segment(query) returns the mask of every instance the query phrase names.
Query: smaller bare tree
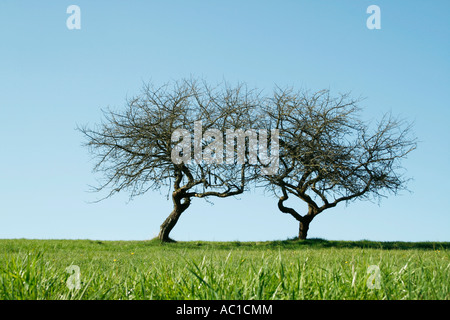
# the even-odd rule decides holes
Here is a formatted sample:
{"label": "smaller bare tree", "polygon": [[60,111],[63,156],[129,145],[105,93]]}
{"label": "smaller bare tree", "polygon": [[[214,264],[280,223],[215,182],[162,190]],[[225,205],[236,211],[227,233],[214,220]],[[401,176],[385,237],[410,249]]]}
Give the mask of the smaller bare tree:
{"label": "smaller bare tree", "polygon": [[[416,139],[411,137],[411,125],[387,115],[374,125],[359,120],[359,100],[350,98],[349,94],[343,94],[336,97],[331,96],[328,89],[314,93],[296,92],[291,89],[276,89],[273,97],[268,101],[265,110],[270,126],[280,130],[280,168],[278,174],[265,177],[269,188],[277,194],[281,191],[278,202],[278,207],[281,212],[289,214],[299,222],[299,239],[306,239],[311,221],[319,214],[342,203],[346,203],[356,200],[369,200],[378,199],[405,189],[407,180],[402,173],[403,169],[401,162],[416,146]],[[304,214],[285,204],[290,195],[302,200],[307,208]]]}
{"label": "smaller bare tree", "polygon": [[[192,136],[195,122],[199,121],[203,123],[201,135],[210,128],[224,132],[228,129],[233,130],[246,127],[253,122],[253,111],[257,104],[258,96],[253,90],[249,90],[243,85],[231,86],[223,84],[213,88],[204,82],[190,79],[158,87],[146,84],[141,94],[127,101],[125,110],[118,112],[108,110],[104,112],[105,119],[102,124],[92,128],[82,127],[78,129],[88,138],[85,144],[97,160],[93,171],[104,174],[104,179],[95,190],[111,189],[105,198],[123,190],[130,191],[130,198],[143,194],[149,190],[158,190],[164,187],[172,188],[173,210],[162,224],[158,237],[163,242],[172,241],[169,235],[183,212],[190,206],[192,198],[217,197],[221,198],[233,196],[243,193],[250,178],[249,165],[245,163],[227,165],[216,162],[206,162],[195,157],[193,148],[183,154],[182,150],[178,155],[189,161],[174,161],[174,151],[180,137],[172,137],[175,130],[187,130]],[[206,147],[206,142],[202,140],[202,150]],[[190,146],[192,140],[184,141]],[[236,149],[232,152],[240,152]]]}

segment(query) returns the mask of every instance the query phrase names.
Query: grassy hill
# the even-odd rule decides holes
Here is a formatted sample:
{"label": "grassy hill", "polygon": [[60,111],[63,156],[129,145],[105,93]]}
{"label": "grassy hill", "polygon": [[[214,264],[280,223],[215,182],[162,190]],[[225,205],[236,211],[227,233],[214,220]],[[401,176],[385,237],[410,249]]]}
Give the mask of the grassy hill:
{"label": "grassy hill", "polygon": [[0,241],[0,299],[224,299],[242,300],[259,299],[449,299],[450,242],[406,242],[334,241],[321,239],[256,242],[209,242],[197,241],[160,244],[157,240],[139,241],[51,240],[5,239]]}

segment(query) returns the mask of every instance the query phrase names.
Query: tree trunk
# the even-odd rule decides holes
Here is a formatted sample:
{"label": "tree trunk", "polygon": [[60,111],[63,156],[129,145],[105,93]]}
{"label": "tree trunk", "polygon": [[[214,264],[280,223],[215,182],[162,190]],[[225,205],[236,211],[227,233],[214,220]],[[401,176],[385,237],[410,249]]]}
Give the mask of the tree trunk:
{"label": "tree trunk", "polygon": [[[176,242],[168,236],[173,229],[182,213],[189,207],[190,203],[190,198],[184,198],[175,191],[172,196],[174,205],[173,209],[171,213],[162,224],[160,227],[160,231],[158,237],[161,242]],[[182,198],[185,200],[181,203]]]}
{"label": "tree trunk", "polygon": [[310,224],[313,219],[319,212],[317,209],[310,205],[308,209],[308,213],[304,216],[299,219],[300,224],[299,229],[299,239],[304,241],[307,237],[308,230]]}
{"label": "tree trunk", "polygon": [[169,236],[169,234],[176,224],[181,214],[180,210],[178,210],[174,208],[170,215],[165,220],[160,227],[160,231],[158,237],[161,242],[175,242]]}
{"label": "tree trunk", "polygon": [[299,239],[301,240],[305,240],[307,237],[307,233],[309,228],[310,220],[305,219],[302,221],[300,221],[299,232]]}

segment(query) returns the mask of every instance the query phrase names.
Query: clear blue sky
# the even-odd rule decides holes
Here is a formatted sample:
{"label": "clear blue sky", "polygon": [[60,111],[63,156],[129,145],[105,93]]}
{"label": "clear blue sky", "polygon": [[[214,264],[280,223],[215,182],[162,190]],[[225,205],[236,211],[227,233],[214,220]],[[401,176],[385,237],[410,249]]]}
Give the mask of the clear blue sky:
{"label": "clear blue sky", "polygon": [[[348,91],[367,97],[364,103],[366,119],[376,118],[389,111],[415,122],[415,132],[420,141],[418,149],[403,163],[414,180],[408,185],[412,192],[383,200],[380,204],[359,202],[325,211],[311,224],[309,236],[330,239],[358,240],[449,241],[450,213],[450,134],[448,122],[450,118],[450,1],[387,1],[381,0],[361,1],[135,1],[33,1],[1,0],[0,8],[0,238],[42,238],[144,240],[156,236],[160,225],[171,210],[171,202],[166,199],[167,191],[151,192],[130,202],[126,193],[92,205],[99,195],[88,193],[88,184],[96,184],[89,155],[81,145],[83,138],[75,129],[76,124],[97,124],[101,118],[100,108],[123,106],[126,97],[138,93],[144,80],[160,83],[193,75],[215,82],[224,79],[270,90],[276,84],[317,89],[328,88],[335,92]],[[293,218],[279,212],[274,198],[256,192],[234,199],[216,199],[213,206],[197,198],[184,214],[170,236],[178,240],[274,240],[295,237],[299,227]],[[81,30],[69,30],[66,26],[67,6],[77,4],[81,10]],[[373,3],[381,8],[381,30],[368,30],[366,8]]]}

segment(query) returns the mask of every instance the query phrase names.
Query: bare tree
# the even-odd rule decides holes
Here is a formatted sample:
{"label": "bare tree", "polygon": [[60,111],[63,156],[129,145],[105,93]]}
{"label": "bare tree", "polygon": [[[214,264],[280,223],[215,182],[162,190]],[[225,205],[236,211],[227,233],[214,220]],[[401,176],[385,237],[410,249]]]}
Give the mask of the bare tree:
{"label": "bare tree", "polygon": [[[79,128],[88,140],[85,144],[97,160],[93,171],[103,174],[103,179],[95,190],[99,191],[109,188],[108,197],[123,190],[129,191],[131,199],[150,190],[158,190],[162,188],[172,188],[173,210],[162,224],[158,237],[163,242],[171,241],[169,234],[176,224],[182,213],[190,206],[192,198],[217,197],[221,198],[233,196],[243,193],[250,178],[249,166],[245,163],[241,164],[224,164],[219,161],[205,162],[195,154],[193,148],[178,150],[177,145],[181,136],[172,136],[176,130],[186,130],[190,134],[185,144],[190,147],[195,122],[202,121],[202,134],[210,128],[223,132],[228,129],[244,128],[253,122],[253,113],[258,101],[258,94],[242,85],[232,87],[226,84],[211,87],[203,81],[189,79],[159,87],[148,85],[144,87],[141,94],[127,101],[125,110],[118,112],[105,110],[103,123],[92,128],[83,127]],[[183,161],[174,161],[174,155],[182,157]],[[206,143],[203,139],[200,148],[205,149]],[[220,155],[215,155],[218,160]]]}
{"label": "bare tree", "polygon": [[[340,203],[346,203],[356,200],[374,200],[404,190],[408,179],[404,177],[401,162],[416,146],[416,139],[411,137],[411,125],[387,115],[375,124],[363,122],[359,118],[359,99],[353,99],[347,94],[341,94],[334,98],[327,89],[312,94],[304,91],[296,92],[291,89],[278,89],[270,100],[269,98],[265,108],[269,126],[280,129],[280,166],[278,174],[264,177],[269,184],[267,186],[279,196],[278,205],[279,210],[294,217],[299,223],[299,239],[306,239],[310,223],[318,215],[327,209],[333,208]],[[302,200],[308,209],[302,214],[285,204],[290,195]]]}

